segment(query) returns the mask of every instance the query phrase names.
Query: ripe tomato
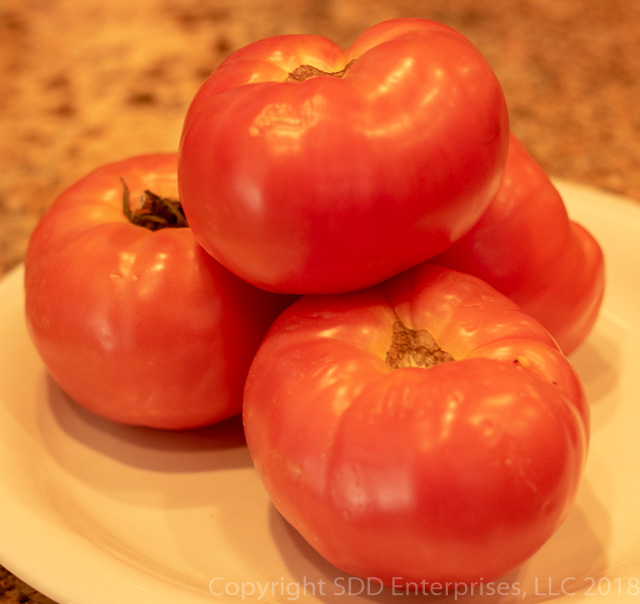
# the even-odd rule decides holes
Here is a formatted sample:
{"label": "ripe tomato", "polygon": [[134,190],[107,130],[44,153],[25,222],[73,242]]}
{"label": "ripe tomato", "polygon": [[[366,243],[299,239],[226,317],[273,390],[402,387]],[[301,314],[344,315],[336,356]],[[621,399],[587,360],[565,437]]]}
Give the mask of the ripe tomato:
{"label": "ripe tomato", "polygon": [[562,197],[548,177],[516,137],[512,135],[502,182],[497,195],[484,215],[468,233],[433,261],[437,263],[478,276],[515,301],[545,326],[556,339],[565,354],[569,354],[583,342],[591,330],[598,316],[604,292],[604,257],[598,242],[585,228],[569,219]]}
{"label": "ripe tomato", "polygon": [[426,262],[379,286],[350,294],[304,297],[285,310],[268,332],[249,372],[243,412],[247,442],[257,471],[278,510],[322,556],[342,570],[364,577],[375,577],[387,584],[493,581],[530,557],[560,525],[571,508],[585,459],[588,440],[588,410],[581,381],[548,332],[514,303],[477,278]]}
{"label": "ripe tomato", "polygon": [[[118,422],[173,429],[206,425],[240,412],[244,380],[255,350],[274,317],[284,307],[285,299],[250,286],[213,260],[197,243],[189,228],[147,228],[131,222],[123,211],[123,197],[128,189],[131,199],[146,198],[147,206],[161,204],[176,193],[177,154],[159,154],[135,157],[97,169],[61,194],[35,229],[30,240],[25,262],[26,316],[31,336],[51,376],[75,401],[95,413]],[[181,212],[176,208],[162,220],[154,217],[154,208],[146,207],[144,212],[133,211],[139,222],[173,224]]]}
{"label": "ripe tomato", "polygon": [[180,146],[179,169],[180,194],[189,222],[201,244],[226,267],[253,284],[272,291],[295,293],[333,293],[367,287],[437,254],[472,227],[496,193],[504,165],[508,143],[507,104],[496,76],[475,47],[461,34],[441,24],[421,19],[396,19],[373,26],[345,51],[324,37],[302,35],[271,37],[237,50],[212,73],[195,96],[186,116]]}

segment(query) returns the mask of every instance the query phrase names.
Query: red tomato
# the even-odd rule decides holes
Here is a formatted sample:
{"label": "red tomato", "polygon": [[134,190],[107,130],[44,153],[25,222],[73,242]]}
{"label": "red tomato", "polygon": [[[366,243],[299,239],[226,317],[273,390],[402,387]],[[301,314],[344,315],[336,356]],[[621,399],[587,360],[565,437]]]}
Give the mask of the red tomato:
{"label": "red tomato", "polygon": [[[30,240],[25,262],[26,313],[30,334],[50,374],[74,400],[94,413],[119,422],[171,429],[193,427],[212,423],[240,412],[244,380],[255,350],[274,317],[284,306],[284,298],[247,285],[212,259],[197,243],[189,228],[160,228],[154,231],[132,223],[123,212],[123,179],[134,201],[147,189],[161,198],[176,196],[176,154],[138,156],[97,169],[61,194],[35,229]],[[146,200],[158,202],[159,198],[146,194]]]}
{"label": "red tomato", "polygon": [[273,291],[296,293],[329,293],[353,290],[374,284],[439,253],[471,228],[485,210],[498,189],[508,146],[507,106],[497,78],[475,47],[461,34],[441,24],[421,19],[396,19],[372,27],[345,50],[323,37],[305,35],[281,36],[265,39],[236,51],[209,76],[193,100],[186,117],[180,146],[179,171],[180,194],[189,222],[201,244],[227,268],[257,286]]}
{"label": "red tomato", "polygon": [[302,297],[277,319],[262,343],[248,376],[244,407],[245,435],[256,469],[278,510],[324,558],[341,569],[361,577],[374,577],[397,588],[409,583],[493,581],[526,560],[551,536],[570,511],[585,459],[588,440],[588,410],[581,381],[546,330],[511,301],[476,277],[426,263],[374,288],[350,294]]}
{"label": "red tomato", "polygon": [[558,342],[565,354],[569,354],[583,342],[591,330],[598,316],[604,292],[604,261],[602,251],[597,241],[584,227],[570,220],[560,194],[542,169],[529,154],[521,142],[512,136],[503,179],[497,195],[484,215],[466,235],[432,261],[477,276],[517,302],[548,329]]}

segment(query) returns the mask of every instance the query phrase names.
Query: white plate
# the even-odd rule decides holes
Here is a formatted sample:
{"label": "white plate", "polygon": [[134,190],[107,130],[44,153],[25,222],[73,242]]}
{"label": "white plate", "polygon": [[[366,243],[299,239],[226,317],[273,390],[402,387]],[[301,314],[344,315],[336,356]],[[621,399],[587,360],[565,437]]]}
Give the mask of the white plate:
{"label": "white plate", "polygon": [[[94,417],[73,404],[49,378],[27,336],[23,317],[22,268],[17,268],[0,285],[0,563],[60,604],[192,604],[240,600],[279,602],[306,601],[336,602],[348,595],[356,601],[397,602],[399,594],[343,575],[316,555],[275,512],[254,473],[237,418],[212,428],[179,434],[116,426]],[[437,601],[539,601],[561,596],[577,603],[615,595],[618,602],[640,601],[640,385],[637,374],[640,357],[640,265],[640,204],[572,184],[558,182],[572,217],[595,233],[606,253],[608,282],[603,312],[590,339],[571,357],[584,379],[593,410],[592,444],[585,476],[573,511],[563,526],[535,556],[501,582],[475,588],[473,596],[452,593]]]}

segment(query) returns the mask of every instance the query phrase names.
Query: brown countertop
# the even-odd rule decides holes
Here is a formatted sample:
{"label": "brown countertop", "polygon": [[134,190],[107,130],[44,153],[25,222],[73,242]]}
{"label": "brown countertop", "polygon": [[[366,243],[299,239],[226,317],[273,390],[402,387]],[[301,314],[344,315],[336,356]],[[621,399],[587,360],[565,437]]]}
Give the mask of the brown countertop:
{"label": "brown countertop", "polygon": [[[137,153],[175,150],[185,109],[202,80],[231,50],[263,37],[283,33],[318,33],[346,45],[368,26],[387,18],[410,15],[432,18],[451,25],[469,37],[490,61],[503,85],[510,108],[512,128],[549,174],[620,193],[640,201],[640,36],[640,3],[623,0],[559,2],[555,0],[536,0],[480,2],[476,0],[341,0],[136,0],[41,2],[37,0],[3,0],[0,9],[0,234],[0,275],[22,261],[30,232],[56,194],[92,168]],[[52,602],[0,567],[0,603]]]}

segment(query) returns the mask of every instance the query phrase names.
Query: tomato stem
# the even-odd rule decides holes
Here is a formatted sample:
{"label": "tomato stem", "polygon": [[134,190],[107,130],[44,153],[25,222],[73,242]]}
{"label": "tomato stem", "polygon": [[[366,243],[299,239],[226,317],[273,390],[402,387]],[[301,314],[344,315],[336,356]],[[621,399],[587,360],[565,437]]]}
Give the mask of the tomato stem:
{"label": "tomato stem", "polygon": [[341,70],[333,72],[327,72],[308,64],[298,66],[294,71],[290,72],[284,82],[301,82],[316,77],[335,77],[342,78],[348,71],[355,61],[355,59],[353,59]]}
{"label": "tomato stem", "polygon": [[125,180],[121,178],[123,186],[123,212],[131,223],[153,231],[165,228],[186,228],[188,224],[180,201],[169,198],[161,197],[146,189],[141,195],[138,208],[132,211],[130,201],[130,192]]}
{"label": "tomato stem", "polygon": [[405,326],[400,320],[396,320],[393,325],[392,343],[387,352],[386,363],[392,369],[403,367],[419,367],[428,368],[446,362],[455,360],[451,354],[441,349],[429,331],[425,329],[419,330],[413,330]]}

